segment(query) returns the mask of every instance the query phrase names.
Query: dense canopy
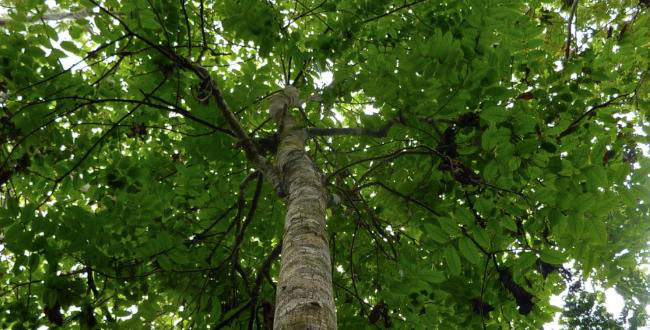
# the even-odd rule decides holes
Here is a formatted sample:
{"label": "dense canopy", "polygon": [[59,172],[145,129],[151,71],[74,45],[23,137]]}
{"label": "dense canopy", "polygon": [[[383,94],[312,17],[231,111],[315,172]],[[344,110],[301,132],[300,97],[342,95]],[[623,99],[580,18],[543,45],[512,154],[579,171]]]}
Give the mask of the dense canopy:
{"label": "dense canopy", "polygon": [[572,314],[597,301],[593,293],[579,293],[587,287],[616,288],[626,301],[622,321],[591,319],[610,328],[644,325],[650,285],[641,265],[648,263],[650,183],[650,163],[646,153],[650,99],[650,2],[646,0],[294,0],[55,0],[2,1],[0,25],[0,328],[20,329],[63,326],[67,328],[271,328],[274,320],[285,218],[289,193],[274,177],[284,122],[271,119],[268,106],[296,87],[300,98],[287,104],[294,127],[308,134],[305,148],[327,191],[327,233],[336,319],[339,328],[456,329],[539,329],[561,311],[549,299],[571,287],[575,298],[568,325],[585,324],[590,315]]}

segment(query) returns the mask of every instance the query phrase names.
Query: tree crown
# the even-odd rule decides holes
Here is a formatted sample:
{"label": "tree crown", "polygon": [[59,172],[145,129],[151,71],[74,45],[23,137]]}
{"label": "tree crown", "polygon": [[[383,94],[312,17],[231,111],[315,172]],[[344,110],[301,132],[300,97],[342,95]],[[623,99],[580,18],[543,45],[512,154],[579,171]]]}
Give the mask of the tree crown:
{"label": "tree crown", "polygon": [[307,148],[336,204],[327,213],[338,321],[342,328],[374,326],[404,328],[540,328],[559,310],[548,302],[576,280],[587,279],[604,287],[616,287],[628,303],[630,323],[644,321],[648,282],[639,265],[648,261],[648,158],[643,152],[649,96],[650,41],[648,1],[453,0],[445,1],[333,0],[267,1],[56,0],[56,9],[40,1],[13,1],[0,25],[0,254],[0,325],[29,328],[40,325],[148,327],[219,327],[271,326],[285,203],[253,157],[274,163],[279,129],[268,113],[269,98],[291,84],[299,89],[300,106],[290,114],[309,134]]}

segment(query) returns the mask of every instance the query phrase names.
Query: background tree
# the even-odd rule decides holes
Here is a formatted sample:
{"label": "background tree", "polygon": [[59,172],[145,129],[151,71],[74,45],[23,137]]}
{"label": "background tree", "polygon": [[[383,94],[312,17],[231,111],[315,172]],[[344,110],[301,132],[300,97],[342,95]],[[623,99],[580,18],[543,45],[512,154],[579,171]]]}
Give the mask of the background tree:
{"label": "background tree", "polygon": [[[1,204],[0,320],[3,328],[29,328],[41,326],[151,328],[270,328],[273,324],[284,218],[286,174],[276,167],[278,142],[285,138],[282,122],[269,118],[269,103],[283,99],[291,107],[291,127],[308,135],[305,149],[333,203],[326,213],[337,323],[340,327],[451,328],[539,328],[558,311],[548,301],[580,276],[604,287],[616,286],[634,311],[643,311],[646,278],[639,275],[639,264],[648,263],[648,159],[641,151],[646,142],[650,45],[648,1],[451,0],[447,1],[329,0],[270,1],[64,0],[47,3],[32,0],[10,2],[0,28],[0,184]],[[285,99],[286,85],[299,87],[298,99]]]}
{"label": "background tree", "polygon": [[604,303],[604,297],[603,293],[585,291],[581,290],[581,282],[576,282],[571,287],[565,301],[565,305],[560,318],[560,323],[567,329],[623,329],[621,322],[617,321],[606,309]]}

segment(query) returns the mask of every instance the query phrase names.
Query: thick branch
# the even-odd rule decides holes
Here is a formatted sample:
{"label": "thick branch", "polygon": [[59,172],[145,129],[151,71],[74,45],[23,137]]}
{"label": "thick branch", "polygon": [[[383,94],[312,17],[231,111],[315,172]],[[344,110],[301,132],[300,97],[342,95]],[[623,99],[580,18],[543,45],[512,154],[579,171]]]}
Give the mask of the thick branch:
{"label": "thick branch", "polygon": [[239,122],[224,100],[219,89],[213,85],[212,88],[212,94],[217,102],[217,105],[223,116],[235,135],[239,140],[240,144],[244,149],[247,159],[252,163],[255,168],[260,170],[265,178],[267,178],[278,195],[282,197],[287,196],[282,187],[280,174],[276,168],[265,158],[261,155],[251,138],[241,126]]}
{"label": "thick branch", "polygon": [[[89,16],[93,13],[85,9],[77,11],[73,12],[47,13],[42,15],[36,15],[27,17],[27,22],[33,22],[42,20],[47,21],[56,21],[70,19],[78,19]],[[3,17],[0,20],[0,26],[3,26],[11,22],[11,18]]]}
{"label": "thick branch", "polygon": [[382,137],[386,137],[390,129],[395,122],[391,120],[381,127],[376,129],[370,128],[317,128],[311,127],[306,129],[309,137],[322,136],[365,136],[381,138]]}
{"label": "thick branch", "polygon": [[278,195],[283,197],[287,194],[282,190],[280,174],[270,162],[260,154],[251,138],[242,127],[238,120],[225,101],[219,89],[216,84],[209,75],[209,71],[201,66],[201,65],[175,53],[173,49],[155,44],[155,43],[132,31],[128,25],[118,16],[102,6],[95,0],[89,0],[101,10],[113,18],[119,21],[126,31],[158,51],[163,55],[177,64],[179,67],[192,72],[202,81],[202,86],[215,98],[218,108],[226,120],[232,131],[239,140],[239,144],[243,147],[247,158],[255,168],[259,170],[269,181]]}

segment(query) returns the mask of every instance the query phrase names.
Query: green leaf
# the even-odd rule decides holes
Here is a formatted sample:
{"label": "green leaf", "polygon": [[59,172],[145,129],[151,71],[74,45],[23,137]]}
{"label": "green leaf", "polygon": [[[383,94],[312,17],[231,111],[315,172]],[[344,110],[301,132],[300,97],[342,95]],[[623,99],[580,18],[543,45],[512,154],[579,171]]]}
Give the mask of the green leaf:
{"label": "green leaf", "polygon": [[498,131],[495,126],[491,126],[486,130],[485,130],[482,136],[481,143],[482,148],[487,151],[493,150],[498,141]]}
{"label": "green leaf", "polygon": [[437,242],[443,244],[447,242],[450,238],[449,235],[442,231],[437,225],[433,224],[424,224],[424,226],[425,232],[427,237],[432,239]]}
{"label": "green leaf", "polygon": [[535,139],[527,139],[517,143],[515,147],[516,151],[519,155],[526,156],[531,154],[535,151],[536,151],[539,145],[538,141]]}
{"label": "green leaf", "polygon": [[438,284],[443,283],[446,279],[444,273],[440,271],[434,270],[424,270],[420,272],[419,273],[419,274],[424,280],[433,284]]}
{"label": "green leaf", "polygon": [[587,227],[589,230],[589,235],[593,244],[596,245],[606,245],[608,241],[607,240],[608,235],[607,234],[607,229],[605,223],[600,219],[591,219]]}
{"label": "green leaf", "polygon": [[168,271],[172,269],[173,267],[173,265],[171,261],[166,255],[162,254],[163,255],[159,255],[156,259],[158,263],[163,270]]}
{"label": "green leaf", "polygon": [[557,151],[557,147],[553,144],[548,142],[542,142],[541,145],[542,149],[550,153],[554,153]]}
{"label": "green leaf", "polygon": [[460,230],[458,226],[458,225],[454,219],[445,217],[446,218],[440,218],[439,223],[442,230],[452,237],[456,236],[460,234]]}
{"label": "green leaf", "polygon": [[77,54],[79,51],[78,47],[71,41],[62,41],[60,44],[63,49],[68,51],[74,54]]}
{"label": "green leaf", "polygon": [[151,11],[140,10],[139,12],[140,24],[145,28],[152,29],[159,28],[160,24],[156,18],[154,13]]}
{"label": "green leaf", "polygon": [[480,251],[469,238],[465,237],[461,237],[458,242],[460,252],[467,260],[476,265],[481,265]]}
{"label": "green leaf", "polygon": [[476,228],[473,232],[473,236],[474,238],[484,250],[489,251],[490,251],[491,247],[491,240],[486,230],[480,228]]}
{"label": "green leaf", "polygon": [[85,30],[81,27],[77,25],[72,25],[69,30],[70,36],[74,39],[79,39],[82,35],[84,31]]}
{"label": "green leaf", "polygon": [[585,220],[579,217],[574,217],[576,218],[568,219],[568,227],[569,231],[574,238],[578,239],[582,236],[585,224]]}
{"label": "green leaf", "polygon": [[499,165],[496,161],[492,160],[488,162],[488,163],[483,170],[484,174],[483,176],[486,180],[491,181],[497,178],[499,170]]}
{"label": "green leaf", "polygon": [[499,223],[505,228],[512,232],[517,232],[517,226],[513,219],[510,217],[504,217]]}
{"label": "green leaf", "polygon": [[499,86],[495,86],[495,87],[488,88],[485,93],[496,98],[504,96],[508,91],[508,89]]}
{"label": "green leaf", "polygon": [[40,255],[36,254],[32,254],[29,258],[29,267],[31,271],[32,271],[36,270],[36,266],[37,268],[41,260],[40,257]]}
{"label": "green leaf", "polygon": [[485,109],[481,111],[480,116],[481,118],[489,123],[493,124],[497,124],[506,121],[510,117],[509,112],[505,109],[501,107],[492,106]]}
{"label": "green leaf", "polygon": [[444,257],[447,263],[447,265],[452,275],[458,276],[461,272],[461,263],[460,258],[456,250],[452,245],[448,246],[444,249]]}
{"label": "green leaf", "polygon": [[531,268],[535,263],[537,259],[537,256],[533,253],[529,252],[525,252],[525,253],[520,254],[515,263],[514,268],[516,272],[525,272]]}
{"label": "green leaf", "polygon": [[[260,273],[279,280],[277,294],[291,277],[278,262],[265,265],[279,253],[274,247],[285,241],[284,255],[297,252],[295,265],[323,266],[304,258],[306,249],[331,258],[337,290],[335,305],[339,328],[469,329],[484,324],[491,328],[539,328],[554,318],[548,299],[562,290],[559,276],[544,277],[541,260],[576,264],[573,275],[607,286],[626,284],[625,302],[646,295],[637,265],[649,256],[650,159],[644,149],[650,142],[650,75],[639,74],[648,68],[649,18],[644,1],[579,2],[578,27],[604,26],[572,46],[565,59],[567,1],[446,1],[402,6],[401,1],[373,0],[311,2],[238,0],[205,2],[149,0],[101,0],[101,9],[86,0],[5,0],[12,6],[0,14],[0,176],[0,292],[13,291],[12,285],[39,281],[0,298],[2,328],[57,327],[43,301],[59,304],[67,327],[91,328],[93,312],[97,322],[105,321],[105,310],[88,308],[86,265],[92,270],[97,287],[110,297],[109,312],[133,318],[116,320],[120,328],[135,329],[179,322],[178,327],[209,328],[219,324],[235,329],[249,327],[250,286]],[[284,86],[295,82],[298,106],[285,109],[295,128],[268,117],[269,103],[284,100]],[[511,269],[513,281],[534,296],[534,312],[525,316],[514,286],[501,282],[488,255],[493,253],[500,269]],[[302,128],[317,127],[332,134],[360,132],[356,128],[378,128],[393,123],[386,136],[336,135],[304,138]],[[264,283],[256,294],[260,328],[273,310],[275,290]],[[41,17],[85,9],[87,14],[42,22]],[[370,305],[364,320],[355,306],[357,292]],[[475,312],[478,299],[495,307],[488,317]],[[329,193],[341,196],[340,206],[324,209]],[[233,248],[241,269],[231,272]],[[320,237],[328,238],[328,251],[319,243]],[[136,316],[127,311],[138,305]]]}
{"label": "green leaf", "polygon": [[179,265],[184,265],[188,264],[189,260],[187,252],[182,252],[178,249],[174,249],[168,252],[168,254],[170,260]]}
{"label": "green leaf", "polygon": [[490,199],[481,197],[476,200],[475,204],[476,210],[482,214],[487,215],[488,215],[493,211],[495,207],[494,203]]}
{"label": "green leaf", "polygon": [[560,173],[563,169],[563,165],[562,161],[560,157],[551,157],[549,160],[548,165],[548,169],[554,173]]}
{"label": "green leaf", "polygon": [[540,256],[543,261],[548,263],[551,264],[555,264],[557,265],[565,263],[567,259],[567,255],[557,250],[547,248],[540,250]]}
{"label": "green leaf", "polygon": [[587,183],[591,188],[592,191],[596,191],[598,188],[602,188],[607,187],[607,174],[605,170],[602,166],[598,165],[593,165],[586,167],[583,171],[587,179]]}
{"label": "green leaf", "polygon": [[518,169],[521,164],[521,159],[517,157],[513,157],[508,160],[508,167],[509,171],[514,171]]}
{"label": "green leaf", "polygon": [[20,214],[20,209],[18,204],[18,200],[15,198],[8,198],[7,206],[8,214],[9,217],[16,217]]}

